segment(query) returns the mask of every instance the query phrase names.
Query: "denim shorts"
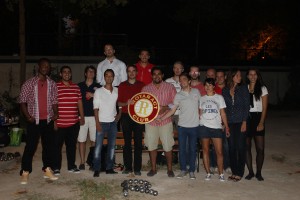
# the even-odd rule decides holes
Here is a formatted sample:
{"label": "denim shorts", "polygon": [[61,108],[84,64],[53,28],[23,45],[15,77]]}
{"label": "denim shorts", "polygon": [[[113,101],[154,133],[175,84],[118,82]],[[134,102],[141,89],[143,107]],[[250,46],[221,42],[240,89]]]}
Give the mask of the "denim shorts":
{"label": "denim shorts", "polygon": [[209,128],[205,126],[201,126],[200,124],[199,129],[199,136],[200,140],[202,138],[222,138],[222,134],[224,134],[222,130],[223,129],[219,129]]}

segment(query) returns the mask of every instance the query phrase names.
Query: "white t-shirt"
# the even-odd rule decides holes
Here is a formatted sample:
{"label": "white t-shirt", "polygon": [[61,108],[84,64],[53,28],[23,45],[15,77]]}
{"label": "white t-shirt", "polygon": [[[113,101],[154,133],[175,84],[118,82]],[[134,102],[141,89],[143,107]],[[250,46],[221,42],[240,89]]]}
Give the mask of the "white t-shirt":
{"label": "white t-shirt", "polygon": [[[252,109],[250,106],[250,112],[262,112],[262,96],[268,95],[268,91],[266,87],[264,86],[262,86],[262,94],[259,100],[256,100],[254,94],[253,95],[253,103],[254,107]],[[249,84],[248,87],[249,89]]]}
{"label": "white t-shirt", "polygon": [[103,87],[102,87],[95,90],[93,102],[94,109],[99,109],[99,121],[102,122],[113,122],[117,113],[116,110],[116,104],[118,96],[118,88],[114,87],[112,92]]}
{"label": "white t-shirt", "polygon": [[115,86],[119,86],[120,83],[127,80],[126,66],[125,63],[116,58],[115,57],[111,63],[107,58],[98,64],[97,71],[97,80],[100,85],[105,86],[104,73],[107,69],[111,69],[113,70],[115,75],[114,80],[112,85]]}
{"label": "white t-shirt", "polygon": [[[166,79],[165,82],[170,83],[175,87],[177,93],[181,91],[181,88],[180,83],[174,80],[172,76],[171,78]],[[175,115],[179,115],[180,109],[179,108],[179,106],[174,114]],[[170,105],[171,108],[173,105]]]}
{"label": "white t-shirt", "polygon": [[226,105],[223,96],[218,94],[214,94],[216,95],[210,96],[205,95],[201,97],[200,102],[200,108],[202,112],[200,118],[200,125],[203,125],[209,128],[220,129],[222,128],[222,121],[220,113],[220,109],[225,108],[226,108]]}

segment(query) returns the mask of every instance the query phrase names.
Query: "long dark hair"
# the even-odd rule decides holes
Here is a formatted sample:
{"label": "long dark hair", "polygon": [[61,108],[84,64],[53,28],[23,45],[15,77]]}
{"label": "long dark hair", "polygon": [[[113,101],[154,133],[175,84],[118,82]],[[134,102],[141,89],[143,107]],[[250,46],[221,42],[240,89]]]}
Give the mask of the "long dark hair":
{"label": "long dark hair", "polygon": [[248,76],[250,71],[255,71],[257,75],[257,80],[254,87],[254,95],[256,100],[259,100],[262,94],[262,87],[264,86],[266,87],[262,78],[260,71],[256,68],[252,67],[254,68],[249,68],[246,74],[246,83],[248,84],[250,83],[250,79],[249,81]]}
{"label": "long dark hair", "polygon": [[[228,88],[232,88],[234,85],[233,78],[240,70],[236,68],[233,68],[229,70],[226,77],[227,77],[226,81],[226,85]],[[243,80],[240,81],[242,82],[237,85],[241,85],[243,82]]]}

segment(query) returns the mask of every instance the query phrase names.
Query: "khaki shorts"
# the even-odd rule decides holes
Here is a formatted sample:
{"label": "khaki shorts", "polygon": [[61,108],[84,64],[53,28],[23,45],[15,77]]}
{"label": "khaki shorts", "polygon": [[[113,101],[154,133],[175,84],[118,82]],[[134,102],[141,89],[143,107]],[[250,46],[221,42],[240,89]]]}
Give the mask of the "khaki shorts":
{"label": "khaki shorts", "polygon": [[145,133],[144,142],[150,152],[151,151],[156,150],[158,147],[159,138],[161,140],[163,148],[163,150],[167,152],[171,151],[173,146],[175,142],[174,143],[173,131],[173,127],[172,123],[169,123],[163,126],[152,126],[148,124],[145,125]]}
{"label": "khaki shorts", "polygon": [[89,133],[89,135],[90,141],[95,142],[96,134],[96,130],[95,117],[93,116],[88,116],[90,117],[85,117],[85,124],[80,126],[79,134],[78,135],[78,142],[86,142],[87,138],[87,134]]}

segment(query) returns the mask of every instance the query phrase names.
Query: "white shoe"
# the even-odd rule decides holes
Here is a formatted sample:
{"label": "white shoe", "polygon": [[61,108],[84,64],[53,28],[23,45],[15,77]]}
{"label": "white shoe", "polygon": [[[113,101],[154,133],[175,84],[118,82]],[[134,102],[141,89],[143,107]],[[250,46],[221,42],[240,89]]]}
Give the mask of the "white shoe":
{"label": "white shoe", "polygon": [[196,179],[194,172],[189,172],[189,178],[193,180]]}
{"label": "white shoe", "polygon": [[186,171],[181,171],[180,174],[179,174],[175,177],[180,179],[186,176],[188,172]]}
{"label": "white shoe", "polygon": [[205,178],[206,182],[207,181],[211,180],[211,175],[212,174],[208,173]]}
{"label": "white shoe", "polygon": [[222,182],[226,181],[225,180],[224,174],[220,174],[219,176],[219,180]]}
{"label": "white shoe", "polygon": [[54,176],[52,171],[48,166],[45,170],[44,177],[45,179],[56,180],[59,178],[55,176]]}

